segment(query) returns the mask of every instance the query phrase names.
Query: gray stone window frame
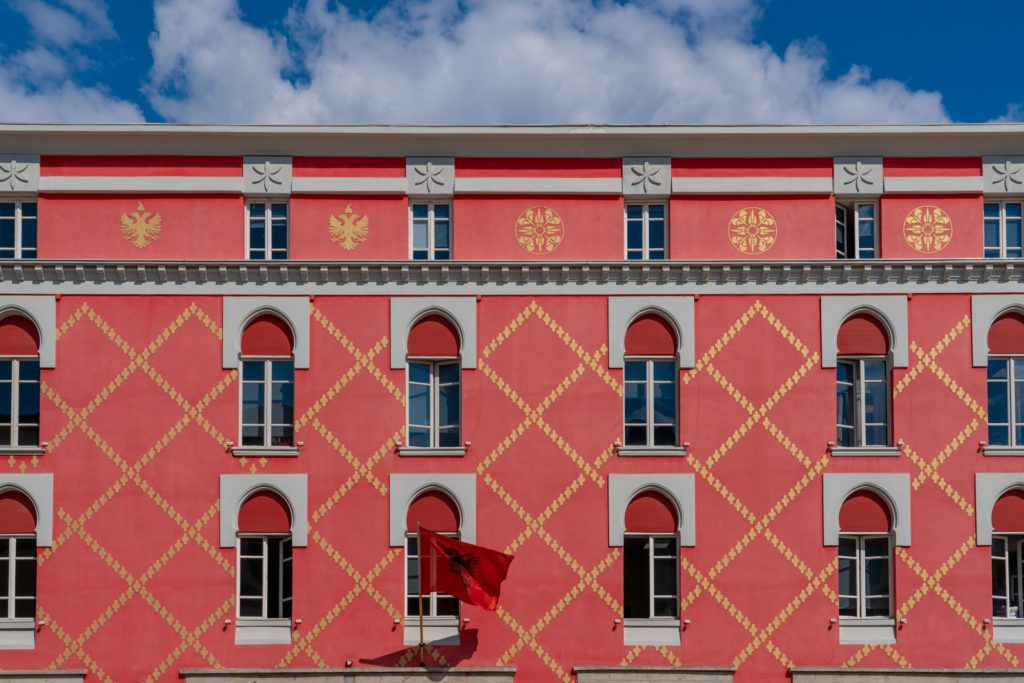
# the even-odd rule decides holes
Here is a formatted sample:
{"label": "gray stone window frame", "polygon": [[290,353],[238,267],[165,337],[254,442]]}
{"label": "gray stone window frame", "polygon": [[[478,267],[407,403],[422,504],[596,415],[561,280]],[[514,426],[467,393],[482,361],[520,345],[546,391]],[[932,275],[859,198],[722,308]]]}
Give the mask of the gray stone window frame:
{"label": "gray stone window frame", "polygon": [[851,494],[860,490],[868,490],[877,494],[888,503],[893,521],[892,526],[893,542],[894,546],[911,546],[911,498],[910,475],[905,473],[827,473],[823,475],[823,545],[828,546],[838,546],[840,533],[839,514],[842,505]]}
{"label": "gray stone window frame", "polygon": [[[996,503],[1002,495],[1014,489],[1024,489],[1024,472],[1016,473],[975,473],[976,540],[976,545],[980,547],[991,547],[994,533],[992,522],[992,513]],[[993,617],[993,637],[996,643],[1024,643],[1024,619]]]}
{"label": "gray stone window frame", "polygon": [[889,354],[894,367],[907,368],[909,363],[908,302],[906,295],[871,295],[867,296],[822,296],[820,301],[821,313],[821,330],[822,368],[836,368],[838,353],[838,333],[843,323],[852,316],[863,313],[873,315],[885,326],[889,339]]}
{"label": "gray stone window frame", "polygon": [[972,362],[974,367],[987,367],[989,354],[988,339],[990,328],[995,321],[1007,313],[1015,312],[1024,315],[1024,295],[972,295],[971,300],[971,322]]}
{"label": "gray stone window frame", "polygon": [[638,495],[647,491],[655,491],[666,496],[676,506],[680,547],[693,547],[696,543],[695,504],[695,475],[674,473],[653,473],[649,474],[608,474],[608,513],[609,547],[620,547],[624,546],[625,528],[625,513],[630,502]]}
{"label": "gray stone window frame", "polygon": [[236,546],[238,530],[238,514],[243,503],[253,494],[260,491],[271,491],[282,497],[289,505],[291,517],[291,534],[293,547],[306,547],[308,543],[308,530],[307,513],[308,507],[307,474],[280,474],[230,475],[220,475],[220,548],[232,548]]}
{"label": "gray stone window frame", "polygon": [[39,334],[39,357],[40,367],[50,369],[55,368],[56,346],[56,298],[52,296],[0,296],[0,320],[11,315],[20,315],[32,321],[36,327]]}
{"label": "gray stone window frame", "polygon": [[[35,508],[36,520],[35,538],[37,547],[52,547],[53,519],[53,474],[45,473],[31,474],[0,474],[0,492],[14,490],[28,497]],[[0,650],[15,650],[34,649],[36,622],[35,617],[0,621]],[[36,594],[38,599],[38,586]]]}
{"label": "gray stone window frame", "polygon": [[225,369],[238,368],[240,363],[242,334],[249,323],[258,316],[265,314],[271,314],[280,318],[290,326],[293,337],[293,356],[296,369],[308,369],[310,365],[310,306],[308,297],[223,297],[223,320],[222,365]]}
{"label": "gray stone window frame", "polygon": [[692,368],[695,364],[695,300],[693,296],[668,295],[668,296],[608,297],[608,368],[620,368],[624,367],[626,331],[635,320],[643,315],[652,313],[662,316],[674,329],[677,341],[677,359],[680,368]]}
{"label": "gray stone window frame", "polygon": [[476,543],[476,474],[461,474],[420,473],[400,474],[390,474],[389,489],[389,547],[405,547],[407,513],[409,507],[418,496],[429,491],[437,491],[445,494],[455,503],[459,512],[459,539],[469,543]]}
{"label": "gray stone window frame", "polygon": [[462,369],[475,369],[477,362],[477,304],[476,297],[391,297],[390,302],[390,357],[391,369],[402,369],[406,367],[408,351],[408,336],[414,325],[428,315],[437,314],[447,318],[456,328],[460,337],[460,357]]}

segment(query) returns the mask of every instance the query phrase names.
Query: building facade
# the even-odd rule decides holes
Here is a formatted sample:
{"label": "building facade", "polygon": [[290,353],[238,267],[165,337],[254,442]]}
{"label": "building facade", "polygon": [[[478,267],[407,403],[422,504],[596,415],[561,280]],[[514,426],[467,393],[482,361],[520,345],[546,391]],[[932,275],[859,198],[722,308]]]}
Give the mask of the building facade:
{"label": "building facade", "polygon": [[[1010,680],[1024,657],[1024,216],[1024,126],[831,127],[412,127],[6,126],[0,139],[0,680],[158,680],[517,681],[864,681],[916,671],[927,680]],[[495,613],[429,594],[422,604],[427,644],[420,667],[416,524],[516,555]]]}

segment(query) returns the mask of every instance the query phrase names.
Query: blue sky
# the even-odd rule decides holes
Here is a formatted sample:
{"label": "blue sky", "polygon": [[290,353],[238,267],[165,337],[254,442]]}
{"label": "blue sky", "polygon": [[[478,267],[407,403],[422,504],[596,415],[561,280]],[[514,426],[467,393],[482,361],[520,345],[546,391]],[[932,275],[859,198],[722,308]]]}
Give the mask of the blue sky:
{"label": "blue sky", "polygon": [[947,1],[643,0],[636,2],[565,0],[199,0],[0,0],[0,121],[138,121],[309,123],[835,123],[1017,120],[1024,97],[1017,68],[1024,3],[968,3]]}

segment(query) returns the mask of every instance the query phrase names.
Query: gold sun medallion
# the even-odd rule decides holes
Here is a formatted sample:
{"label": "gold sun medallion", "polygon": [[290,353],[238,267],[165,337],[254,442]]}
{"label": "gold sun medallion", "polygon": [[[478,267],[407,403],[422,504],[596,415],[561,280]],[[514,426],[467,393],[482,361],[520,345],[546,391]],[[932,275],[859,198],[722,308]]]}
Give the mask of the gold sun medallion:
{"label": "gold sun medallion", "polygon": [[564,223],[556,211],[548,207],[537,206],[529,208],[521,213],[516,222],[515,229],[515,237],[520,247],[530,254],[539,255],[549,254],[559,247],[564,238]]}
{"label": "gold sun medallion", "polygon": [[158,239],[161,229],[161,214],[148,212],[142,203],[138,201],[136,211],[130,213],[122,213],[120,217],[121,229],[124,240],[129,241],[131,245],[139,249],[143,249]]}
{"label": "gold sun medallion", "polygon": [[953,226],[950,216],[942,209],[936,206],[924,205],[913,209],[906,217],[903,227],[903,234],[906,241],[916,252],[927,254],[936,253],[944,249],[952,240]]}
{"label": "gold sun medallion", "polygon": [[775,243],[777,239],[777,224],[771,213],[761,207],[746,207],[734,213],[729,222],[728,229],[729,240],[733,247],[742,253],[755,255],[767,252]]}
{"label": "gold sun medallion", "polygon": [[339,245],[343,250],[350,251],[367,241],[369,233],[369,217],[359,215],[354,213],[351,205],[348,205],[342,214],[329,216],[329,232],[331,241]]}

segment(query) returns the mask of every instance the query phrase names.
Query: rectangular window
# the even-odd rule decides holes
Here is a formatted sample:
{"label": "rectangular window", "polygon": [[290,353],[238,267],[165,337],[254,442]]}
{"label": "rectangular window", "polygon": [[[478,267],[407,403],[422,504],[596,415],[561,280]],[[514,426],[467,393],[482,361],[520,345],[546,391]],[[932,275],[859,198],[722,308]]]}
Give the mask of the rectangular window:
{"label": "rectangular window", "polygon": [[984,207],[984,258],[1022,258],[1022,203],[1018,201],[1008,201],[1006,202],[985,202]]}
{"label": "rectangular window", "polygon": [[678,435],[677,384],[678,372],[675,360],[663,359],[627,359],[624,364],[624,443],[628,446],[678,446]]}
{"label": "rectangular window", "polygon": [[430,202],[416,202],[411,204],[412,244],[412,259],[417,260],[451,260],[451,207],[450,203]]}
{"label": "rectangular window", "polygon": [[37,257],[37,202],[33,200],[0,201],[0,259],[31,259]]}
{"label": "rectangular window", "polygon": [[243,359],[241,363],[241,442],[243,446],[266,447],[289,447],[294,445],[294,364],[292,359]]}
{"label": "rectangular window", "polygon": [[666,222],[666,205],[662,203],[632,203],[625,206],[626,238],[626,258],[630,260],[660,260],[666,258],[667,245]]}
{"label": "rectangular window", "polygon": [[460,441],[460,381],[461,367],[459,361],[410,361],[408,365],[408,429],[409,447],[435,448],[458,447],[462,445]]}
{"label": "rectangular window", "polygon": [[241,536],[238,540],[238,617],[243,618],[258,618],[267,619],[290,618],[292,614],[292,542],[290,537],[270,536]]}
{"label": "rectangular window", "polygon": [[890,445],[889,412],[890,401],[888,364],[885,358],[868,357],[839,359],[836,367],[837,377],[836,391],[837,399],[837,445],[842,447],[875,446]]}
{"label": "rectangular window", "polygon": [[1024,536],[1012,535],[1008,536],[993,536],[991,549],[992,557],[991,567],[992,573],[993,616],[1003,618],[1024,618],[1022,607],[1024,603]]}
{"label": "rectangular window", "polygon": [[1024,358],[1006,357],[990,357],[988,363],[987,379],[988,397],[988,440],[991,445],[1018,446],[1024,445]]}
{"label": "rectangular window", "polygon": [[839,597],[839,614],[843,617],[891,617],[891,597],[890,540],[888,536],[849,535],[840,537],[838,553]]}
{"label": "rectangular window", "polygon": [[[419,574],[418,535],[414,533],[407,534],[406,553],[406,615],[410,617],[419,617],[419,593],[420,589]],[[423,595],[424,617],[448,616],[457,618],[460,614],[458,598],[439,592],[433,592]],[[458,538],[456,534],[443,534],[445,535]]]}
{"label": "rectangular window", "polygon": [[288,204],[283,202],[248,202],[247,209],[248,258],[252,260],[275,260],[288,258],[289,246]]}
{"label": "rectangular window", "polygon": [[854,202],[847,204],[835,204],[836,224],[836,259],[873,259],[877,257],[878,245],[877,214],[877,205],[873,202]]}
{"label": "rectangular window", "polygon": [[673,536],[627,535],[624,540],[624,619],[678,618],[679,596],[678,580],[679,566],[677,538]]}
{"label": "rectangular window", "polygon": [[39,446],[40,381],[39,362],[37,358],[0,358],[0,446]]}

